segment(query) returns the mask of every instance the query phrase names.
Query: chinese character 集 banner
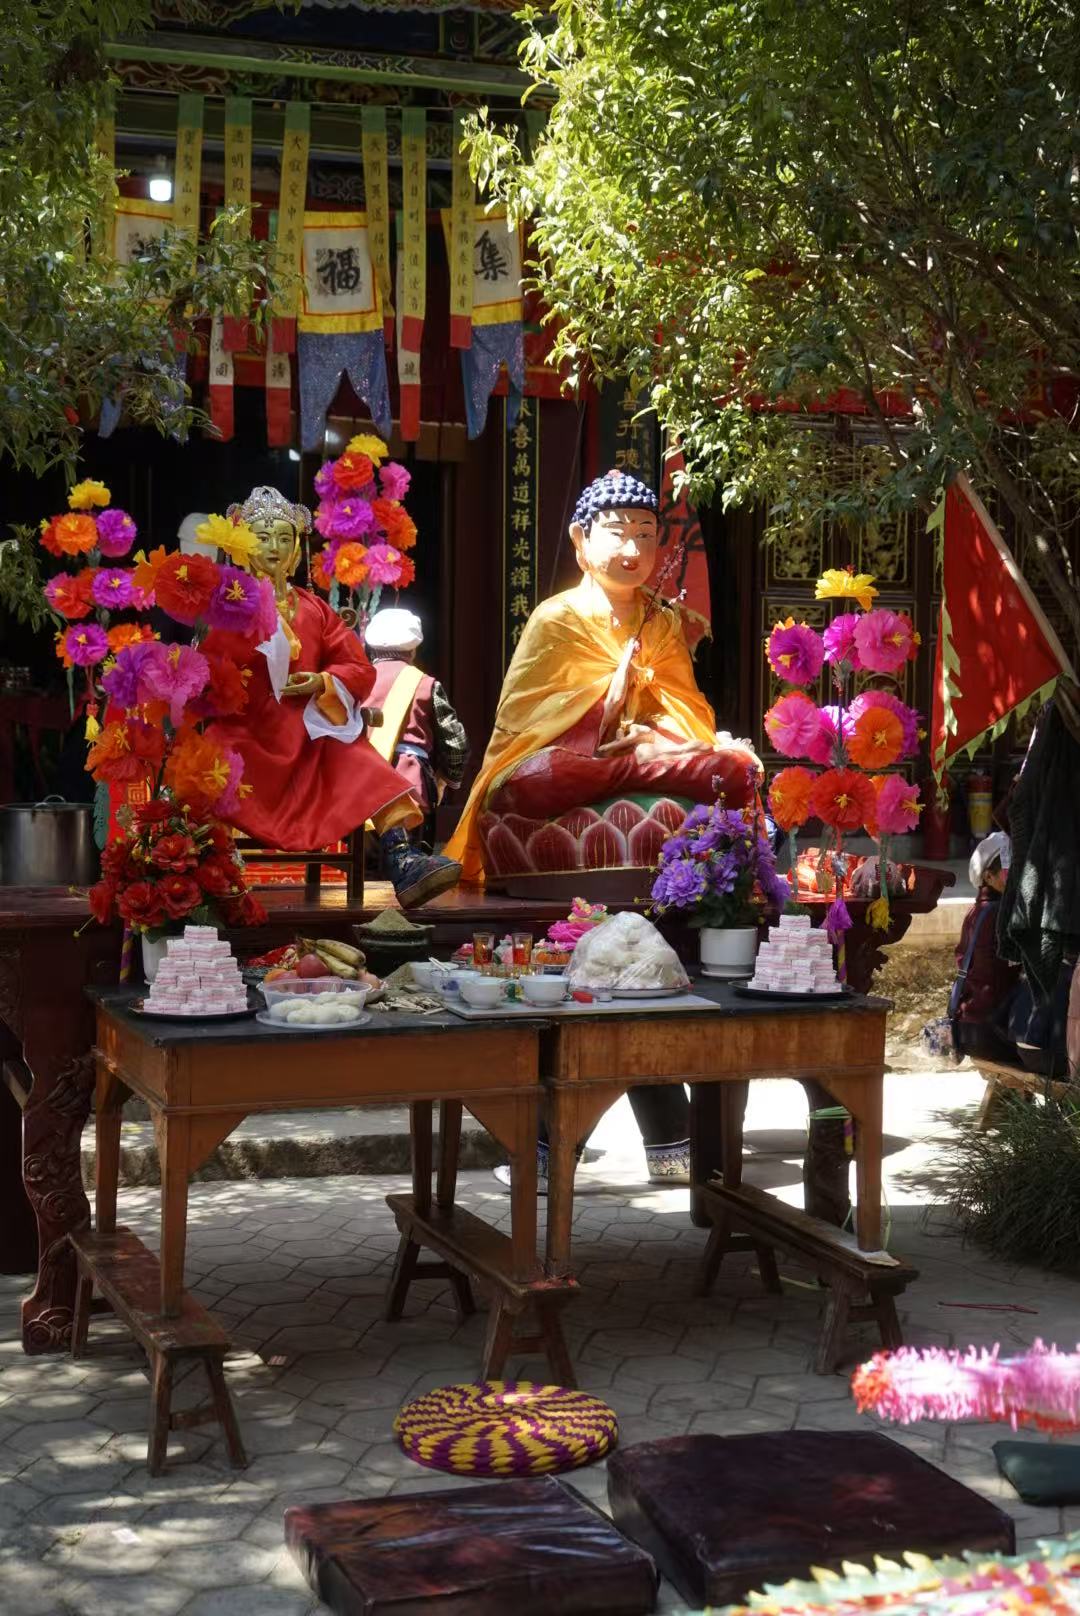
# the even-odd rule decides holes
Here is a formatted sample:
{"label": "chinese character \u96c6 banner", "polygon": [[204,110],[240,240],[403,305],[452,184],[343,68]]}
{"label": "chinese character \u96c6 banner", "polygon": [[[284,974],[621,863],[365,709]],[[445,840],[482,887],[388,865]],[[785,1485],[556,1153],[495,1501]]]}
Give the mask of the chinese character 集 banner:
{"label": "chinese character \u96c6 banner", "polygon": [[[515,421],[525,377],[523,329],[522,256],[522,228],[509,225],[505,208],[486,209],[481,205],[473,204],[470,259],[471,304],[470,309],[471,342],[461,353],[468,438],[475,439],[485,428],[489,399],[504,365],[508,376],[511,424]],[[443,224],[449,255],[454,255],[454,216],[443,210]]]}
{"label": "chinese character \u96c6 banner", "polygon": [[204,97],[200,94],[184,94],[178,97],[175,176],[174,181],[174,224],[177,231],[186,233],[197,239],[200,225],[201,175],[204,111]]}
{"label": "chinese character \u96c6 banner", "polygon": [[388,347],[393,343],[394,319],[390,259],[390,218],[388,192],[386,111],[384,107],[365,107],[362,111],[362,164],[370,249],[384,313],[384,333]]}
{"label": "chinese character \u96c6 banner", "polygon": [[503,594],[503,665],[508,664],[537,601],[539,430],[539,400],[522,398],[516,424],[510,418],[511,400],[504,403],[504,453]]}
{"label": "chinese character \u96c6 banner", "polygon": [[[291,101],[286,108],[273,269],[285,281],[301,273],[310,139],[310,105]],[[277,353],[291,353],[295,351],[297,313],[300,305],[301,289],[299,279],[295,279],[279,303],[271,324],[270,346]]]}

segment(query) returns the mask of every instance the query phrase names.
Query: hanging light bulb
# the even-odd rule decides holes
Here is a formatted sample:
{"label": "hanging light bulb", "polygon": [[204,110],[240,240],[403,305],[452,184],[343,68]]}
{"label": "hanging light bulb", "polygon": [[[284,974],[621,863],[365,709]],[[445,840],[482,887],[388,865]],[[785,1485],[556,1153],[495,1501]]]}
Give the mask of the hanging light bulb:
{"label": "hanging light bulb", "polygon": [[156,202],[163,203],[171,201],[173,193],[173,183],[171,175],[168,170],[166,160],[162,155],[155,159],[155,169],[149,179],[149,193],[150,199]]}

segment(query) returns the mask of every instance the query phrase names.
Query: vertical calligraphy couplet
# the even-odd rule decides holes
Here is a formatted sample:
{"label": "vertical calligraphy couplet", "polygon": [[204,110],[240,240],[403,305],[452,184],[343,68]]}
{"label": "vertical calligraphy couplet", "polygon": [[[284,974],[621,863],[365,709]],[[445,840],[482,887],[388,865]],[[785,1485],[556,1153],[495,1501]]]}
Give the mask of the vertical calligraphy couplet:
{"label": "vertical calligraphy couplet", "polygon": [[393,290],[391,278],[390,227],[386,112],[384,107],[364,107],[362,111],[362,160],[370,251],[378,281],[384,317],[384,334],[387,347],[392,346],[394,330]]}
{"label": "vertical calligraphy couplet", "polygon": [[102,179],[97,217],[90,222],[94,255],[100,258],[115,256],[114,229],[117,188],[115,177],[115,113],[111,93],[98,120],[95,131],[95,151],[107,167]]}
{"label": "vertical calligraphy couplet", "polygon": [[209,354],[209,385],[210,415],[215,434],[220,441],[230,441],[234,434],[234,362],[232,354],[224,345],[224,318],[219,314],[212,320]]}
{"label": "vertical calligraphy couplet", "polygon": [[174,225],[177,231],[198,239],[200,226],[201,170],[204,116],[204,97],[200,94],[184,94],[178,97],[176,151],[174,183]]}
{"label": "vertical calligraphy couplet", "polygon": [[468,165],[468,152],[462,149],[464,114],[459,108],[454,114],[452,139],[451,172],[452,179],[450,221],[450,347],[468,349],[472,341],[474,222],[474,188]]}
{"label": "vertical calligraphy couplet", "polygon": [[398,300],[401,316],[399,342],[416,355],[420,354],[426,306],[427,187],[426,112],[423,108],[405,108],[402,112],[403,215],[399,220],[398,241]]}
{"label": "vertical calligraphy couplet", "polygon": [[[227,205],[247,209],[243,219],[230,228],[230,238],[237,242],[251,234],[252,103],[248,98],[227,97],[225,101],[224,175],[224,197]],[[251,338],[247,309],[226,311],[223,323],[223,345],[228,352],[241,351],[249,346]]]}
{"label": "vertical calligraphy couplet", "polygon": [[281,161],[281,174],[273,268],[282,288],[271,323],[270,348],[278,354],[293,353],[296,345],[296,322],[302,294],[302,284],[299,278],[302,265],[304,222],[310,143],[310,105],[302,102],[289,102],[286,108]]}
{"label": "vertical calligraphy couplet", "polygon": [[[406,317],[408,267],[408,227],[404,212],[399,211],[396,216],[397,255],[396,259],[397,341],[397,365],[399,389],[399,420],[401,436],[406,442],[415,442],[419,438],[421,390],[419,337],[422,333],[422,319],[409,321]],[[406,330],[416,341],[415,347],[409,345],[406,338]]]}
{"label": "vertical calligraphy couplet", "polygon": [[539,446],[539,400],[523,397],[516,423],[510,424],[510,400],[504,401],[503,538],[503,665],[507,665],[516,649],[529,617],[537,604]]}

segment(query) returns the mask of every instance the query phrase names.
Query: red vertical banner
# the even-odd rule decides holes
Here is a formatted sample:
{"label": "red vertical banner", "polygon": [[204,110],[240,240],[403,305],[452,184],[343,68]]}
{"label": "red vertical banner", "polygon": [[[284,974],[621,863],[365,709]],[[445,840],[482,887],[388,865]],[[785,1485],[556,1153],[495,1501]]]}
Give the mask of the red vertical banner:
{"label": "red vertical banner", "polygon": [[266,394],[267,440],[269,447],[288,447],[292,441],[291,390],[291,367],[288,354],[269,351],[266,357],[265,388]]}
{"label": "red vertical banner", "polygon": [[413,443],[419,438],[421,389],[419,344],[415,349],[406,346],[406,331],[418,338],[422,330],[422,321],[418,322],[406,315],[408,275],[407,258],[407,237],[408,223],[402,211],[396,217],[397,250],[396,275],[397,366],[399,387],[399,422],[402,439]]}
{"label": "red vertical banner", "polygon": [[711,601],[708,563],[703,533],[697,514],[683,492],[676,496],[674,489],[674,474],[684,468],[683,452],[679,450],[664,459],[661,490],[659,498],[661,545],[653,575],[654,579],[681,547],[681,560],[664,583],[664,594],[668,599],[680,593],[684,636],[692,651],[703,637],[711,637]]}

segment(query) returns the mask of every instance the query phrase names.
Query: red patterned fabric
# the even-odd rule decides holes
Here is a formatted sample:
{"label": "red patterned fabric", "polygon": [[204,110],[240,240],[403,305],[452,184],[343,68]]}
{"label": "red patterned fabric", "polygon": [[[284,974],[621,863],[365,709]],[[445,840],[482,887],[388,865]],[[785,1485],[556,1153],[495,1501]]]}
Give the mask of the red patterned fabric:
{"label": "red patterned fabric", "polygon": [[479,826],[486,875],[489,880],[514,875],[648,867],[656,863],[661,845],[682,823],[691,803],[668,797],[620,798],[607,804],[573,808],[553,819],[531,818],[512,812],[486,811],[480,815]]}

